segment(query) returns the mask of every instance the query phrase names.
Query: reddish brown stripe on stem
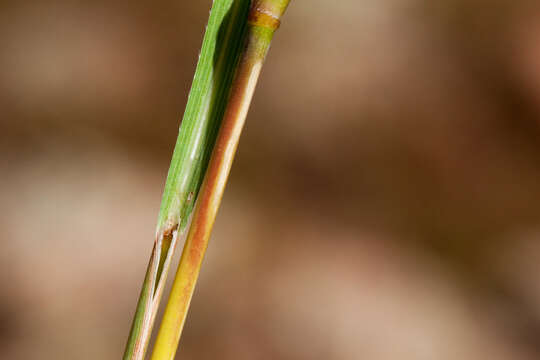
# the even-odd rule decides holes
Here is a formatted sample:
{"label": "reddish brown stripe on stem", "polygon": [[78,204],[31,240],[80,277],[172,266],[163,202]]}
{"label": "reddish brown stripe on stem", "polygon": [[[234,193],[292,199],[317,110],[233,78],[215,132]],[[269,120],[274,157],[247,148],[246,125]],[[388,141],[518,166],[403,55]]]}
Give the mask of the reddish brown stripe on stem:
{"label": "reddish brown stripe on stem", "polygon": [[251,9],[249,14],[248,21],[249,25],[265,27],[275,30],[280,27],[280,20],[272,14],[264,9],[254,5]]}

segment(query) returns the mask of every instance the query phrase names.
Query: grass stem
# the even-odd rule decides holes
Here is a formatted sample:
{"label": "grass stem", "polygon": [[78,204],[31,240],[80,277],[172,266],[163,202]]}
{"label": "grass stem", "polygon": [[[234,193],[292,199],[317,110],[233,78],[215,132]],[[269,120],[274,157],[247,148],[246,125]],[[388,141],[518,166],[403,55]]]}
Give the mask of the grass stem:
{"label": "grass stem", "polygon": [[214,0],[192,86],[179,132],[164,191],[153,248],[143,283],[123,358],[125,360],[143,360],[146,352],[168,272],[178,237],[184,232],[200,188],[225,108],[234,74],[245,38],[246,18],[249,7],[249,0]]}
{"label": "grass stem", "polygon": [[261,69],[275,31],[279,26],[281,17],[290,1],[286,0],[257,0],[252,3],[248,16],[248,30],[246,44],[233,81],[230,94],[225,112],[208,167],[197,201],[190,228],[182,254],[177,272],[152,355],[151,360],[173,360],[176,351],[208,242],[236,151],[241,133]]}

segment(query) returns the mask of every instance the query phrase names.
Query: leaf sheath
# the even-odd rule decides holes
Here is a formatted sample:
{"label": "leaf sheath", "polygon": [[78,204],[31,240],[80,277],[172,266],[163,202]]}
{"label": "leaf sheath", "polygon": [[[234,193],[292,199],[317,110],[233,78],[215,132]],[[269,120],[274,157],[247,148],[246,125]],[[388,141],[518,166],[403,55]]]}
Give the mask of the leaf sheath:
{"label": "leaf sheath", "polygon": [[147,348],[166,278],[178,237],[184,232],[197,197],[216,137],[217,130],[222,119],[232,80],[238,61],[245,34],[247,13],[250,0],[216,0],[212,7],[195,74],[173,155],[162,199],[153,249],[140,294],[130,333],[123,356],[123,360],[143,360]]}
{"label": "leaf sheath", "polygon": [[151,360],[173,360],[175,355],[206,249],[210,235],[224,191],[250,104],[261,69],[275,31],[279,25],[281,16],[285,10],[289,1],[262,1],[253,1],[248,18],[248,31],[246,45],[236,72],[227,106],[197,202],[190,228],[182,254],[177,272],[152,355]]}

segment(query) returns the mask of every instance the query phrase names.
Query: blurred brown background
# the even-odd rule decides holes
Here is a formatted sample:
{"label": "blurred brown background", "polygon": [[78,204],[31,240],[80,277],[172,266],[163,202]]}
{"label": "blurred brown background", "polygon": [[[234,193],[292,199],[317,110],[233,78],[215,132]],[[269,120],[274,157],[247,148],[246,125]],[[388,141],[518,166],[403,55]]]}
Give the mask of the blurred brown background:
{"label": "blurred brown background", "polygon": [[[499,0],[293,0],[272,48],[253,103],[180,346],[178,359],[518,359],[534,359],[540,357],[540,8],[537,1]],[[194,70],[211,2],[207,1],[2,1],[0,7],[0,282],[0,358],[5,359],[118,359],[122,354],[151,245],[163,184]]]}

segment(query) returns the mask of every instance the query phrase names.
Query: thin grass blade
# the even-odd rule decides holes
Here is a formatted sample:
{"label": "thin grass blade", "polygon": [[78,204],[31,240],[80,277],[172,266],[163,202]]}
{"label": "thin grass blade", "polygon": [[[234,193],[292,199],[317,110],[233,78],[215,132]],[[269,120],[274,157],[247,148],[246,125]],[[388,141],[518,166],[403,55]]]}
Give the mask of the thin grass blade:
{"label": "thin grass blade", "polygon": [[185,229],[197,197],[215,140],[218,127],[222,118],[229,93],[234,72],[237,65],[245,34],[246,22],[249,0],[214,0],[192,86],[179,132],[166,183],[159,215],[154,244],[140,294],[130,333],[123,357],[124,360],[143,360],[146,351],[159,305],[168,271],[178,239]]}
{"label": "thin grass blade", "polygon": [[261,69],[275,31],[279,27],[280,19],[288,5],[289,0],[254,0],[248,15],[248,30],[246,42],[235,76],[222,123],[199,196],[170,296],[152,354],[151,360],[173,360],[175,355],[206,249],[236,151],[241,133]]}

